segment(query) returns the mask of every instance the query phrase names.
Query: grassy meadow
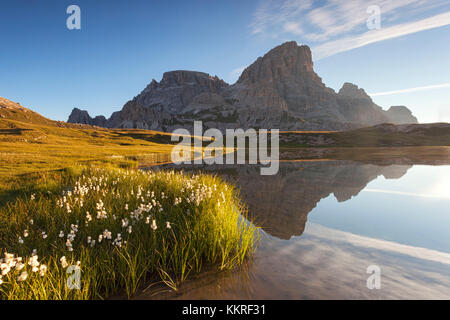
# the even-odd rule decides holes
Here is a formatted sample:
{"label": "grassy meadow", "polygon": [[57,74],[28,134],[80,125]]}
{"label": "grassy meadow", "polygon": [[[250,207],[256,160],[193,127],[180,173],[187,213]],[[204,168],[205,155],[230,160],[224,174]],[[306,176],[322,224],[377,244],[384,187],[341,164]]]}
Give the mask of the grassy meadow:
{"label": "grassy meadow", "polygon": [[[316,147],[339,148],[396,147],[413,147],[450,146],[450,126],[443,124],[429,124],[413,126],[408,130],[395,130],[395,126],[387,124],[383,126],[376,126],[357,129],[349,131],[334,132],[332,131],[285,131],[280,132],[280,146],[285,147]],[[392,131],[389,127],[392,126]]]}
{"label": "grassy meadow", "polygon": [[161,283],[174,290],[190,275],[206,269],[219,271],[237,267],[253,253],[258,231],[245,219],[246,213],[235,189],[217,177],[208,175],[190,175],[180,172],[155,172],[137,170],[141,166],[170,161],[170,134],[147,130],[112,130],[49,120],[30,110],[0,97],[0,299],[104,299],[117,296],[130,297],[143,286]]}
{"label": "grassy meadow", "polygon": [[[164,171],[158,172],[111,168],[81,168],[66,170],[63,191],[49,190],[16,199],[0,208],[0,247],[4,255],[1,265],[0,296],[5,299],[102,299],[122,293],[130,297],[144,284],[163,282],[174,290],[192,273],[199,272],[205,268],[219,270],[231,269],[241,264],[253,252],[256,234],[256,229],[244,219],[245,212],[234,189],[216,177],[205,175],[193,175]],[[67,286],[68,274],[73,276],[78,272],[80,281]]]}
{"label": "grassy meadow", "polygon": [[50,174],[55,171],[76,165],[97,164],[101,165],[108,164],[120,167],[136,167],[140,164],[151,164],[170,160],[170,152],[173,146],[169,144],[171,135],[158,132],[139,130],[110,130],[81,125],[72,125],[56,122],[51,124],[22,122],[14,120],[0,118],[0,200],[3,193],[13,188],[22,189],[32,185],[43,176],[44,180]]}

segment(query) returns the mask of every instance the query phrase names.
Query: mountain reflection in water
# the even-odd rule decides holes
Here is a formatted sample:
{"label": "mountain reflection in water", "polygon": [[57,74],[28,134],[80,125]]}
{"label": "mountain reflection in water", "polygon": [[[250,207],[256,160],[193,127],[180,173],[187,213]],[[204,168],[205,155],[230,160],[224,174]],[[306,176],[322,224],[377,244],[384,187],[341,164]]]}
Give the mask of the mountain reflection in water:
{"label": "mountain reflection in water", "polygon": [[[403,176],[412,165],[379,166],[370,164],[360,164],[349,161],[324,161],[322,162],[281,162],[278,174],[271,176],[261,176],[259,166],[225,165],[195,166],[183,166],[184,171],[197,170],[218,174],[239,188],[241,197],[248,207],[250,220],[269,234],[281,239],[289,239],[293,236],[299,236],[303,233],[309,212],[315,208],[319,201],[333,194],[339,202],[347,201],[352,197],[358,195],[366,186],[369,182],[381,175],[388,179],[397,179]],[[179,168],[171,165],[164,168]]]}
{"label": "mountain reflection in water", "polygon": [[[450,166],[415,166],[410,163],[403,164],[398,161],[393,165],[347,161],[290,161],[281,163],[279,173],[273,176],[261,176],[258,166],[241,165],[183,166],[184,171],[198,170],[217,174],[239,187],[241,197],[248,207],[250,219],[264,231],[261,242],[253,259],[240,270],[219,275],[201,275],[182,286],[178,293],[152,294],[144,293],[136,298],[229,299],[431,299],[450,298],[450,216],[448,212],[450,198],[442,198],[429,194],[424,194],[424,186],[433,186],[446,189],[450,184],[442,184],[443,179],[450,176]],[[368,265],[379,265],[382,273],[382,288],[378,290],[369,290],[366,285]],[[174,165],[166,165],[161,168],[181,168]],[[408,183],[404,186],[400,184],[403,180]]]}

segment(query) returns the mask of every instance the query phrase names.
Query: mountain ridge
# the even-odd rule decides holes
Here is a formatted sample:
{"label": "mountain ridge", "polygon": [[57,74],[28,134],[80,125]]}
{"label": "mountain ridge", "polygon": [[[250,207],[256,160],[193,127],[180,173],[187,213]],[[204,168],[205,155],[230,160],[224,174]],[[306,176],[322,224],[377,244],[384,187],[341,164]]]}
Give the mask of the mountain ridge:
{"label": "mountain ridge", "polygon": [[171,131],[178,128],[191,128],[194,120],[202,120],[205,127],[216,128],[223,130],[227,128],[278,128],[282,130],[349,130],[384,123],[418,123],[408,108],[395,106],[388,110],[384,110],[373,102],[363,89],[353,84],[346,82],[338,92],[326,86],[314,70],[311,49],[305,45],[299,45],[294,41],[290,41],[273,48],[262,57],[258,58],[244,70],[237,81],[231,85],[219,78],[200,71],[177,70],[164,73],[160,83],[153,79],[136,97],[126,103],[122,109],[113,113],[109,119],[99,116],[92,119],[86,111],[74,108],[67,122],[93,124],[110,128],[132,128]]}

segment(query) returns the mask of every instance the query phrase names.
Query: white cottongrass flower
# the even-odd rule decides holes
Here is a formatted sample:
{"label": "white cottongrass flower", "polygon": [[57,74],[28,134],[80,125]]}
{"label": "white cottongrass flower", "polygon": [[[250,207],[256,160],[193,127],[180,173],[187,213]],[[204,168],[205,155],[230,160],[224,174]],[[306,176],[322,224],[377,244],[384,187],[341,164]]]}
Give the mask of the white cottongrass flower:
{"label": "white cottongrass flower", "polygon": [[64,232],[61,230],[59,234],[59,238],[63,238],[64,236]]}
{"label": "white cottongrass flower", "polygon": [[107,213],[104,208],[104,204],[101,199],[100,199],[98,203],[96,204],[97,214],[97,219],[106,219],[107,217]]}
{"label": "white cottongrass flower", "polygon": [[2,263],[0,266],[1,271],[1,275],[3,276],[9,273],[10,269],[11,269],[9,265],[6,263]]}
{"label": "white cottongrass flower", "polygon": [[40,276],[43,277],[47,271],[47,266],[42,264],[39,269],[40,272]]}
{"label": "white cottongrass flower", "polygon": [[105,229],[103,233],[103,238],[110,240],[112,239],[112,233],[106,229]]}
{"label": "white cottongrass flower", "polygon": [[39,271],[39,268],[38,268],[40,264],[38,261],[38,257],[39,256],[35,255],[30,258],[29,257],[28,263],[32,268],[32,272],[36,272]]}
{"label": "white cottongrass flower", "polygon": [[16,262],[15,269],[19,271],[22,270],[25,266],[26,265],[20,262],[18,262],[17,264]]}
{"label": "white cottongrass flower", "polygon": [[68,264],[65,256],[63,256],[60,258],[60,262],[63,268],[69,267],[68,266]]}
{"label": "white cottongrass flower", "polygon": [[29,235],[28,231],[29,230],[25,229],[23,234],[24,238],[28,237]]}
{"label": "white cottongrass flower", "polygon": [[28,276],[28,273],[25,271],[24,270],[18,278],[18,281],[21,282],[26,280]]}
{"label": "white cottongrass flower", "polygon": [[42,238],[45,239],[48,237],[46,233],[47,232],[42,232]]}
{"label": "white cottongrass flower", "polygon": [[29,222],[31,226],[32,225],[34,224],[34,220],[32,219],[31,218]]}
{"label": "white cottongrass flower", "polygon": [[132,226],[128,226],[128,229],[127,230],[130,235],[132,232]]}
{"label": "white cottongrass flower", "polygon": [[73,247],[70,239],[67,239],[66,244],[66,248],[67,246],[68,251],[72,252],[73,251]]}
{"label": "white cottongrass flower", "polygon": [[23,241],[22,237],[19,236],[19,238],[18,242],[21,244],[25,243],[24,242],[24,239]]}
{"label": "white cottongrass flower", "polygon": [[122,241],[121,233],[118,233],[116,238],[113,242],[113,245],[120,247],[122,246],[122,244],[121,239]]}
{"label": "white cottongrass flower", "polygon": [[156,220],[153,220],[152,223],[151,227],[154,231],[155,230],[157,229]]}
{"label": "white cottongrass flower", "polygon": [[166,222],[166,225],[167,229],[171,229],[171,225],[170,222]]}

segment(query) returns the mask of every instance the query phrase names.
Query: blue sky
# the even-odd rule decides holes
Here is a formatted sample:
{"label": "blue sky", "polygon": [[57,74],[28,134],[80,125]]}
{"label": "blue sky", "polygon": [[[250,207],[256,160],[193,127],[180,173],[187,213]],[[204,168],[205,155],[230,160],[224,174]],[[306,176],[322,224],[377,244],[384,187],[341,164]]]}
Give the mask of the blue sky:
{"label": "blue sky", "polygon": [[[326,84],[337,91],[345,81],[355,83],[372,95],[375,102],[386,108],[392,105],[407,105],[422,122],[450,121],[450,2],[446,0],[354,0],[350,1],[322,0],[195,1],[55,0],[0,0],[0,96],[16,101],[52,119],[66,120],[73,107],[87,109],[91,115],[103,114],[108,116],[113,112],[121,109],[125,102],[137,95],[153,78],[159,81],[165,71],[180,69],[204,71],[233,83],[238,77],[241,70],[273,47],[285,41],[295,40],[312,48],[316,71]],[[81,30],[68,30],[66,26],[67,6],[77,4],[81,10]],[[366,22],[374,11],[367,13],[367,7],[377,5],[380,10],[380,29],[369,29]]]}

